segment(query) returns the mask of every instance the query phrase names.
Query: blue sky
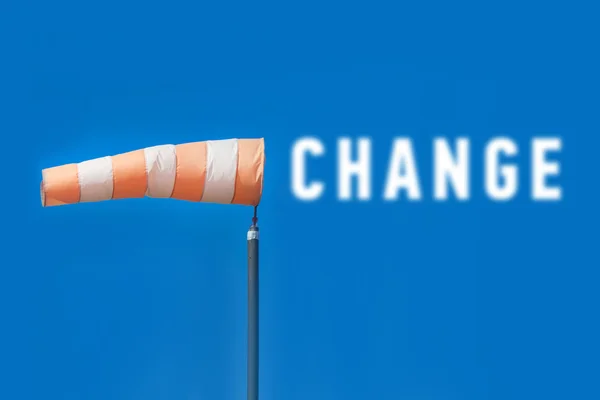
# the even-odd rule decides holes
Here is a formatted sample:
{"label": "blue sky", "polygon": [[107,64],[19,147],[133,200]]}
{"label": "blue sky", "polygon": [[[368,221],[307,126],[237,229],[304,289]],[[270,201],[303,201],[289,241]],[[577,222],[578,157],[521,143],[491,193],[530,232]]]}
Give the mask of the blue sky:
{"label": "blue sky", "polygon": [[[38,198],[42,168],[161,144],[236,137],[265,137],[267,157],[264,198],[260,210],[261,240],[261,399],[467,399],[598,398],[597,172],[599,81],[597,8],[569,2],[463,2],[365,3],[309,1],[295,4],[277,2],[193,4],[135,2],[4,4],[0,26],[2,57],[0,126],[3,133],[2,258],[0,273],[0,397],[8,399],[240,399],[245,397],[246,232],[251,216],[250,208],[143,199],[42,209]],[[423,178],[424,201],[417,203],[373,201],[338,203],[332,191],[314,203],[299,203],[290,193],[290,148],[304,134],[320,137],[329,151],[313,168],[330,186],[335,184],[335,146],[338,136],[373,138],[375,194],[382,189],[392,139],[397,136],[411,136]],[[515,201],[499,205],[482,196],[482,152],[473,153],[474,197],[466,204],[453,201],[437,204],[431,200],[431,138],[469,136],[476,151],[492,136],[509,135],[525,150],[518,158],[523,187]],[[532,203],[528,195],[527,146],[532,135],[562,136],[562,203]]]}

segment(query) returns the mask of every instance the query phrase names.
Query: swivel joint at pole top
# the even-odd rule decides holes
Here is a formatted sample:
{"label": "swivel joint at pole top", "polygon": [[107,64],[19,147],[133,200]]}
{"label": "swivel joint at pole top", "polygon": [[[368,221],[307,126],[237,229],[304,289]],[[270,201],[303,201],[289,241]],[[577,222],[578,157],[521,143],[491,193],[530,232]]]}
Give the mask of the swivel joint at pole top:
{"label": "swivel joint at pole top", "polygon": [[254,210],[254,215],[252,219],[252,224],[249,229],[247,233],[247,239],[248,241],[253,240],[258,240],[259,238],[258,218],[257,217],[257,208],[255,205]]}
{"label": "swivel joint at pole top", "polygon": [[257,216],[257,206],[254,206],[254,212],[252,220],[252,226],[255,227],[257,226],[258,219]]}

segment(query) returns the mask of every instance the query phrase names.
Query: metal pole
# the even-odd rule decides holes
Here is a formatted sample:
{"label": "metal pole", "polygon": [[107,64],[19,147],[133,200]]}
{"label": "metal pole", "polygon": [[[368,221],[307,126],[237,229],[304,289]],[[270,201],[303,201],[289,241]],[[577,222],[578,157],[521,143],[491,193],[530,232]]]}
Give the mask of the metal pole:
{"label": "metal pole", "polygon": [[259,340],[259,277],[258,273],[259,259],[259,229],[257,223],[256,206],[254,212],[253,222],[247,233],[248,269],[248,348],[247,371],[247,400],[258,400],[258,378],[259,364],[258,360]]}

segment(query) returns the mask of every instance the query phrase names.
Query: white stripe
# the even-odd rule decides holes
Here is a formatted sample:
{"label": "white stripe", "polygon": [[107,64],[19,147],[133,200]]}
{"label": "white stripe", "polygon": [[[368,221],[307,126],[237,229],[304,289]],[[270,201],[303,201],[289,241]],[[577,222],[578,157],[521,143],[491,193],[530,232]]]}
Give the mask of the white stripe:
{"label": "white stripe", "polygon": [[234,194],[238,155],[238,143],[237,139],[228,139],[230,140],[207,141],[207,163],[206,178],[203,196],[201,201],[205,202],[226,204],[231,203]]}
{"label": "white stripe", "polygon": [[112,160],[110,156],[99,158],[79,163],[78,166],[78,178],[81,196],[80,199],[81,202],[90,202],[108,200],[112,198],[113,190],[113,175]]}
{"label": "white stripe", "polygon": [[146,169],[148,182],[146,195],[155,198],[169,198],[173,191],[176,174],[176,150],[174,145],[163,145],[146,148],[144,150]]}

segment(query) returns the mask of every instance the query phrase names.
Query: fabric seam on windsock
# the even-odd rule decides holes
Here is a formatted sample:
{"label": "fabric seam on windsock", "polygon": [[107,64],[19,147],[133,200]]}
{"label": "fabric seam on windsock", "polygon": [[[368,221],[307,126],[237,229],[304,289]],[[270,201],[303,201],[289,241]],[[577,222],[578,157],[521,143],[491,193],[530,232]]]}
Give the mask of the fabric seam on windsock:
{"label": "fabric seam on windsock", "polygon": [[46,169],[42,173],[41,193],[42,207],[85,202],[92,202],[123,198],[137,198],[146,196],[153,198],[173,198],[191,201],[225,204],[234,204],[257,205],[261,201],[264,182],[264,138],[258,139],[231,139],[189,143],[181,145],[165,145],[149,147],[139,150]]}

